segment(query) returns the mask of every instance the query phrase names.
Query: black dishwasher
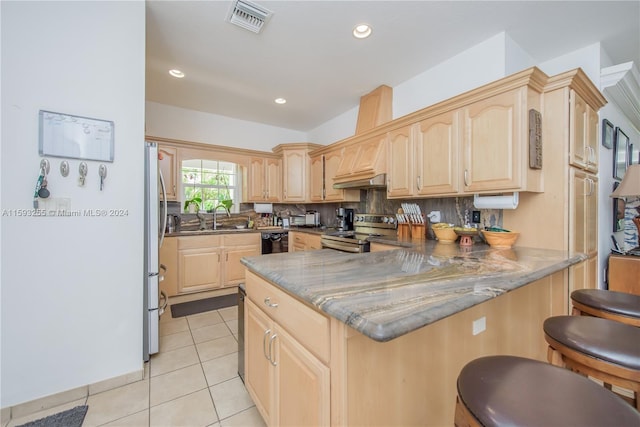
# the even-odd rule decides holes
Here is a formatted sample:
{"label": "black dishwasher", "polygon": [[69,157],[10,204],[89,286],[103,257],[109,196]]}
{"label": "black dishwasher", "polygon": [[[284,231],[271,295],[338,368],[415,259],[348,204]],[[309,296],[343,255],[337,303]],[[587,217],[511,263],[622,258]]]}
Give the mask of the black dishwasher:
{"label": "black dishwasher", "polygon": [[288,252],[288,231],[264,232],[264,230],[261,234],[262,240],[262,249],[261,253],[264,255],[267,254]]}
{"label": "black dishwasher", "polygon": [[238,373],[244,384],[245,379],[244,352],[244,302],[246,295],[245,284],[241,283],[238,287]]}

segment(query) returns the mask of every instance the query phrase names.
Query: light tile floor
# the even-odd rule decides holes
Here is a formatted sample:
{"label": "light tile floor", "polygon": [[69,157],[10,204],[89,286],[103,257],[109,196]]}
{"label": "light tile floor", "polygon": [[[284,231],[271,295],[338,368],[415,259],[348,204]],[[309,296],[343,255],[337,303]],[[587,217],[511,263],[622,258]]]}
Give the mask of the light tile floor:
{"label": "light tile floor", "polygon": [[237,373],[237,306],[224,309],[173,319],[169,308],[160,320],[160,350],[145,366],[144,380],[92,395],[84,399],[18,419],[11,420],[7,427],[12,427],[83,404],[90,406],[82,427],[105,426],[123,426],[140,427],[145,426],[216,427],[237,426],[250,427],[265,426],[263,421]]}

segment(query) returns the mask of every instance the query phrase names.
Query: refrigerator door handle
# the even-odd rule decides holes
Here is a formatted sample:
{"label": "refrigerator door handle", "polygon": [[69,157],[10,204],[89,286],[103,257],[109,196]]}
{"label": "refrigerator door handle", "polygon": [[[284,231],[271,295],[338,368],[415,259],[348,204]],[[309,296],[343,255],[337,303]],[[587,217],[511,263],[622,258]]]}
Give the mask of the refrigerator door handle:
{"label": "refrigerator door handle", "polygon": [[159,309],[158,312],[158,316],[161,316],[164,312],[168,304],[168,299],[166,295],[163,291],[160,291],[160,297],[161,295],[160,301],[163,301],[163,303]]}
{"label": "refrigerator door handle", "polygon": [[[165,265],[164,264],[160,264],[160,268],[164,274],[165,273],[166,273],[167,269]],[[163,274],[160,274],[159,277],[159,281],[163,281],[165,275]]]}
{"label": "refrigerator door handle", "polygon": [[167,221],[167,214],[168,204],[166,194],[166,190],[165,183],[161,169],[158,169],[162,194],[161,206],[164,203],[164,207],[162,210],[162,214],[163,224],[161,228],[161,232],[160,236],[159,247],[163,247],[162,246],[164,240]]}

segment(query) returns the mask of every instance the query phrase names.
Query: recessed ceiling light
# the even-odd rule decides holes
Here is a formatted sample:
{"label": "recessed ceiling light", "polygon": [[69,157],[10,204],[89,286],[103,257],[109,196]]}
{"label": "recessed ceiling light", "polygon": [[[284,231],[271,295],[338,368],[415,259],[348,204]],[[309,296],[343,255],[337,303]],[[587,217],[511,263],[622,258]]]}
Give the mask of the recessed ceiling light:
{"label": "recessed ceiling light", "polygon": [[360,24],[355,27],[354,26],[353,33],[354,37],[361,39],[366,38],[370,36],[372,32],[372,28],[367,24]]}
{"label": "recessed ceiling light", "polygon": [[282,98],[276,98],[274,101],[275,103],[280,104],[285,104],[287,102],[286,99]]}
{"label": "recessed ceiling light", "polygon": [[177,69],[173,69],[169,71],[169,73],[170,75],[177,78],[181,78],[185,77],[185,74],[181,71]]}

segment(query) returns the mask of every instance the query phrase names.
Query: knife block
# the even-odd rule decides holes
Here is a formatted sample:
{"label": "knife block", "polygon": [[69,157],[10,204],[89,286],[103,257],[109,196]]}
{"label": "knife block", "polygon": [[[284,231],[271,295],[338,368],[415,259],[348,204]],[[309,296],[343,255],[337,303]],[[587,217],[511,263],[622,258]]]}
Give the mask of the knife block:
{"label": "knife block", "polygon": [[424,241],[426,237],[426,228],[424,223],[417,224],[413,223],[415,224],[411,224],[411,239],[415,241]]}
{"label": "knife block", "polygon": [[397,227],[397,235],[399,239],[411,239],[412,232],[411,228],[411,224],[407,223],[399,223]]}

